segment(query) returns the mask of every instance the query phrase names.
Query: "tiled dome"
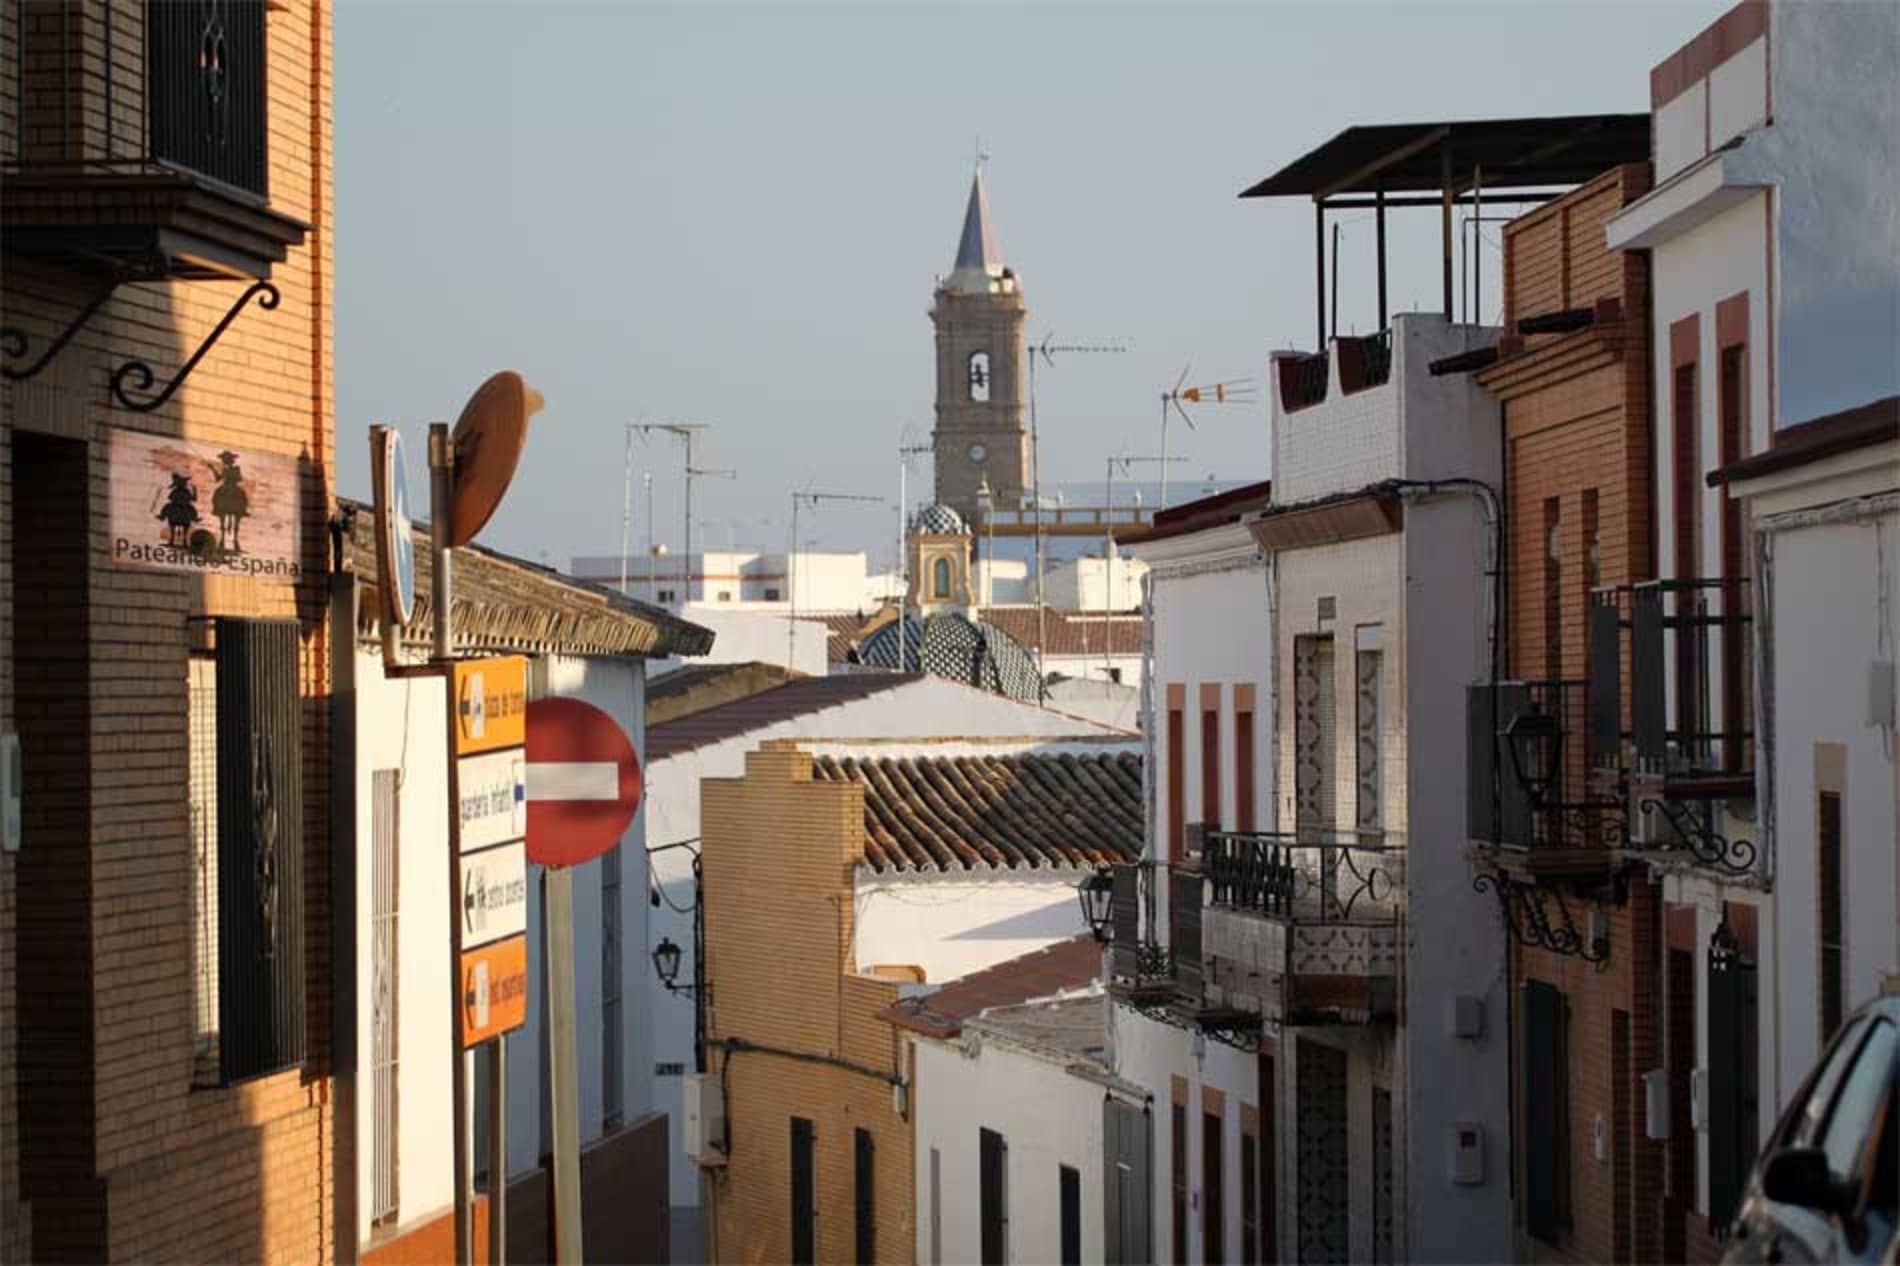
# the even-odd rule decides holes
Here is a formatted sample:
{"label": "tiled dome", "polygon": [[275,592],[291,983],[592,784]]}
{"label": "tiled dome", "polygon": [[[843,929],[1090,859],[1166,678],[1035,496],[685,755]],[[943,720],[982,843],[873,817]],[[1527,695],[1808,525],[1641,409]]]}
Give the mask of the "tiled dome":
{"label": "tiled dome", "polygon": [[969,529],[963,518],[955,509],[943,504],[931,504],[918,511],[912,521],[912,531],[919,534],[938,535],[968,534]]}
{"label": "tiled dome", "polygon": [[900,665],[900,622],[894,621],[877,629],[858,646],[860,662],[882,668],[923,671],[1023,701],[1040,702],[1037,671],[1033,657],[1019,642],[991,624],[952,610],[920,618],[908,614],[901,620],[903,661]]}

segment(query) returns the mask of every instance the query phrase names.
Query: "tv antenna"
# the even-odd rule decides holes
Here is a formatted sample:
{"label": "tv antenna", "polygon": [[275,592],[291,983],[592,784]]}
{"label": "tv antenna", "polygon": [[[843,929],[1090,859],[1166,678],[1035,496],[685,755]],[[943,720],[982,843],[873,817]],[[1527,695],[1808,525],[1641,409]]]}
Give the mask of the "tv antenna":
{"label": "tv antenna", "polygon": [[794,490],[791,494],[791,547],[787,557],[787,593],[789,602],[787,670],[794,668],[798,592],[796,586],[796,568],[800,542],[798,528],[801,505],[809,505],[814,507],[823,502],[882,503],[882,499],[875,496],[806,490]]}
{"label": "tv antenna", "polygon": [[695,479],[703,477],[737,479],[737,470],[699,467],[695,460],[696,440],[710,423],[666,422],[628,424],[629,432],[638,431],[644,436],[656,432],[668,434],[682,441],[684,445],[684,527],[681,569],[682,584],[678,600],[682,605],[690,600],[692,555],[692,493]]}
{"label": "tv antenna", "polygon": [[[1183,369],[1173,388],[1161,395],[1161,437],[1159,461],[1165,466],[1168,462],[1168,434],[1171,415],[1177,416],[1191,430],[1197,429],[1185,405],[1223,405],[1249,403],[1256,399],[1255,381],[1250,378],[1228,380],[1193,386],[1186,385],[1191,369],[1191,361]],[[1164,467],[1160,489],[1160,510],[1166,510],[1168,503],[1168,489]]]}
{"label": "tv antenna", "polygon": [[1034,520],[1035,599],[1037,616],[1037,643],[1038,703],[1046,701],[1046,620],[1044,594],[1045,559],[1043,522],[1044,506],[1039,477],[1039,441],[1037,419],[1036,365],[1039,357],[1046,365],[1053,366],[1056,353],[1119,354],[1128,350],[1121,344],[1057,344],[1049,331],[1040,343],[1028,346],[1031,459],[1030,483]]}

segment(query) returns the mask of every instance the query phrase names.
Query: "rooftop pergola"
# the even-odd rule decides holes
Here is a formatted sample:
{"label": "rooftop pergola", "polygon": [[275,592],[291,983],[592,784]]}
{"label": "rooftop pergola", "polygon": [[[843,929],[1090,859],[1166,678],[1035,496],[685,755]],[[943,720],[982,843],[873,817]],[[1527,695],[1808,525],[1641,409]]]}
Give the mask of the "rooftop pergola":
{"label": "rooftop pergola", "polygon": [[1620,164],[1649,160],[1651,119],[1645,113],[1360,126],[1349,129],[1241,192],[1243,198],[1302,196],[1312,198],[1316,213],[1316,284],[1318,348],[1326,346],[1325,228],[1327,212],[1372,208],[1376,223],[1379,328],[1387,325],[1386,209],[1439,206],[1442,218],[1443,292],[1447,317],[1453,312],[1453,206],[1468,205],[1481,214],[1485,198],[1516,203],[1543,202]]}

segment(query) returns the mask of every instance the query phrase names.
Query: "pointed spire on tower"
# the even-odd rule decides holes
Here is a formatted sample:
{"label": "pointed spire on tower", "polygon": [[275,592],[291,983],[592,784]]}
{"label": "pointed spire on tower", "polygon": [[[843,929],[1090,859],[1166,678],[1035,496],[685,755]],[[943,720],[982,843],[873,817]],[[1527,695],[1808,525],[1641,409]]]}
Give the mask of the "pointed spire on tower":
{"label": "pointed spire on tower", "polygon": [[992,282],[1003,277],[1005,270],[990,213],[980,158],[974,174],[953,271],[946,284],[948,288],[966,293],[985,293],[992,289]]}

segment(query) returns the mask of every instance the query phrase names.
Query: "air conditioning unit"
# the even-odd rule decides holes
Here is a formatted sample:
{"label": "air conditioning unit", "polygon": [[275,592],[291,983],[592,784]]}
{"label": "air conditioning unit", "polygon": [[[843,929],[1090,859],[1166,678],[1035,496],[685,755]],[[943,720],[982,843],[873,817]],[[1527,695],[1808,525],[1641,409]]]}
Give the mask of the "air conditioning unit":
{"label": "air conditioning unit", "polygon": [[710,1074],[694,1073],[682,1077],[683,1104],[682,1110],[683,1146],[689,1158],[702,1167],[724,1166],[726,1160],[723,1146],[726,1135],[723,1088],[719,1077]]}

